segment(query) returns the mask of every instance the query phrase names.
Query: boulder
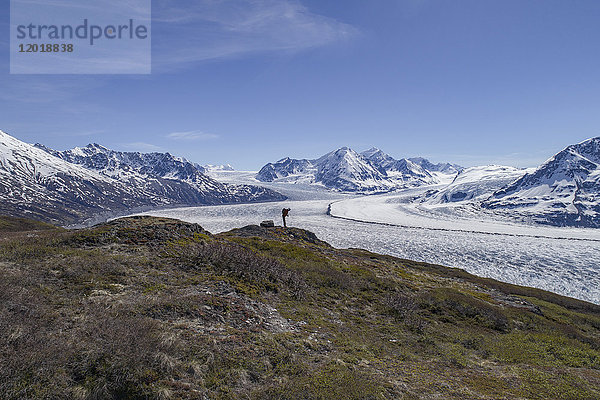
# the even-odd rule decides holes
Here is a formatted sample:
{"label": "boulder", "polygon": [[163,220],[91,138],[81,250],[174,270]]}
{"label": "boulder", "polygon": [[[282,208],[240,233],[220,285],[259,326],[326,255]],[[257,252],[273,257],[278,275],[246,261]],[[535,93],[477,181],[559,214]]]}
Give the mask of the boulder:
{"label": "boulder", "polygon": [[273,220],[264,220],[266,221],[262,221],[260,224],[261,227],[269,228],[270,227],[274,227],[275,225]]}

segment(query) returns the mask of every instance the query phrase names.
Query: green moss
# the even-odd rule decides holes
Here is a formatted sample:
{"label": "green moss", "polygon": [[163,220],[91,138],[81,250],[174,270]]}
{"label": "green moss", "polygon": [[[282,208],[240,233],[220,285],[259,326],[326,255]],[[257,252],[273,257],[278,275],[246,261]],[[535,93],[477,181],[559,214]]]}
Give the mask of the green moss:
{"label": "green moss", "polygon": [[465,380],[465,385],[482,398],[507,398],[510,394],[514,392],[514,383],[505,377],[496,377],[489,373],[480,375],[473,374],[468,376]]}
{"label": "green moss", "polygon": [[422,296],[422,306],[435,314],[439,315],[447,322],[452,322],[458,320],[463,320],[484,327],[500,331],[506,331],[510,329],[509,321],[503,309],[499,306],[494,305],[473,296],[468,293],[464,293],[454,288],[436,288]]}
{"label": "green moss", "polygon": [[339,399],[343,400],[360,399],[384,399],[384,388],[377,380],[358,371],[336,363],[332,363],[314,371],[307,376],[300,376],[281,385],[257,391],[253,394],[252,398],[271,399],[311,399],[320,400]]}
{"label": "green moss", "polygon": [[166,287],[164,284],[158,283],[160,284],[153,284],[146,286],[143,290],[143,294],[150,295],[148,294],[153,294],[157,292],[159,292],[166,289]]}
{"label": "green moss", "polygon": [[520,384],[516,391],[518,395],[530,399],[549,399],[566,400],[589,399],[597,398],[600,394],[597,387],[595,388],[582,379],[576,376],[561,374],[554,372],[537,369],[515,369],[516,372],[520,379]]}
{"label": "green moss", "polygon": [[600,369],[600,352],[589,345],[563,336],[554,332],[541,333],[535,332],[514,332],[494,338],[486,344],[486,348],[498,361],[512,363],[521,363],[539,366],[556,367],[579,367]]}
{"label": "green moss", "polygon": [[57,227],[53,225],[29,219],[7,216],[0,216],[0,233],[17,232],[35,231],[54,230],[62,230],[62,228]]}

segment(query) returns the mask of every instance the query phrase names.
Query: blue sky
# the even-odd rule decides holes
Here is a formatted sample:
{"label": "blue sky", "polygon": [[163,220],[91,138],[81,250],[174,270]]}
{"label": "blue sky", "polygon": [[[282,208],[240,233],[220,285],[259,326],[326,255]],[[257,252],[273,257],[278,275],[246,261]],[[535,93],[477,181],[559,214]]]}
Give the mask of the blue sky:
{"label": "blue sky", "polygon": [[[355,0],[156,0],[152,2],[153,73],[149,75],[9,75],[8,36],[0,37],[0,128],[22,140],[64,149],[96,142],[118,150],[167,151],[200,163],[230,163],[238,169],[257,169],[265,163],[287,156],[312,158],[344,145],[359,151],[375,146],[396,157],[424,156],[436,161],[449,161],[468,166],[491,163],[534,167],[565,146],[600,134],[600,2],[593,0],[377,0],[373,1]],[[3,2],[1,26],[8,34],[9,14],[7,2]]]}

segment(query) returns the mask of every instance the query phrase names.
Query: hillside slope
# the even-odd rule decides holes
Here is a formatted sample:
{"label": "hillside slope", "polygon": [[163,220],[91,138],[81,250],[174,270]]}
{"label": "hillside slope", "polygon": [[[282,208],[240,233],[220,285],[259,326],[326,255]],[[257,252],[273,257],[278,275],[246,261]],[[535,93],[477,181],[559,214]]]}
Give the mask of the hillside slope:
{"label": "hillside slope", "polygon": [[476,277],[463,271],[384,256],[357,249],[335,249],[306,230],[250,226],[214,236],[198,225],[165,218],[133,217],[83,230],[25,232],[20,235],[0,236],[0,391],[4,399],[80,398],[125,399],[242,399],[591,399],[600,397],[600,306],[538,290]]}

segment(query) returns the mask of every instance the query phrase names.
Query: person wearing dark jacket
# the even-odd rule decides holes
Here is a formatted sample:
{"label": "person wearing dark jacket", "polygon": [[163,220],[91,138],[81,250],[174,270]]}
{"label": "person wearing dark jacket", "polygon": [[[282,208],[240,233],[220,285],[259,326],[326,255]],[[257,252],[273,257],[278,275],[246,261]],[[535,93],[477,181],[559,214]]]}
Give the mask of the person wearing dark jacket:
{"label": "person wearing dark jacket", "polygon": [[286,218],[291,210],[290,208],[283,208],[282,210],[282,214],[283,224],[284,228],[287,227],[286,220]]}

